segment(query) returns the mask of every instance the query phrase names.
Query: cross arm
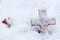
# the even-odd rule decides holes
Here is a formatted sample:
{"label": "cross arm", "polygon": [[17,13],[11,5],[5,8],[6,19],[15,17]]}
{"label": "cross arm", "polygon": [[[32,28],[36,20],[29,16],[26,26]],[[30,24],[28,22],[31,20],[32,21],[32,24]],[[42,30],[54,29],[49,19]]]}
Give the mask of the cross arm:
{"label": "cross arm", "polygon": [[54,18],[50,18],[48,24],[49,25],[56,25],[56,19]]}

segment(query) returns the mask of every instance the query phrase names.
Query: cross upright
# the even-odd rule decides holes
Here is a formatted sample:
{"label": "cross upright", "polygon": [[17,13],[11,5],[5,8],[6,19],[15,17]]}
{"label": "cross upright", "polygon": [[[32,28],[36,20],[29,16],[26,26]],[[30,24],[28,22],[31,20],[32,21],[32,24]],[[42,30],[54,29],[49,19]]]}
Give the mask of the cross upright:
{"label": "cross upright", "polygon": [[48,18],[46,11],[46,9],[38,9],[38,15],[39,17],[31,20],[31,26],[39,26],[38,32],[41,33],[39,32],[44,32],[47,28],[48,30],[48,26],[51,25],[56,25],[56,19],[54,18]]}

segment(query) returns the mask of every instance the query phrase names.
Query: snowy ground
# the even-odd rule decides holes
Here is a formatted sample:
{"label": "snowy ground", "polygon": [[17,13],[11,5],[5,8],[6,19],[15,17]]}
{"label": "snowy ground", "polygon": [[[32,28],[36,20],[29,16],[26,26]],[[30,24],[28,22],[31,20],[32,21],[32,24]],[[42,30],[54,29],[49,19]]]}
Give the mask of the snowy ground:
{"label": "snowy ground", "polygon": [[[60,13],[59,15],[60,11],[60,7],[59,9],[60,5],[60,0],[0,0],[0,40],[60,40],[60,28],[59,30],[60,26],[59,28],[60,24],[59,26],[60,22],[59,20],[60,20],[59,16],[60,18]],[[56,20],[56,24],[57,25],[53,26],[53,31],[52,32],[54,33],[50,34],[46,33],[42,34],[38,34],[37,32],[31,30],[31,27],[30,22],[31,18],[39,17],[38,16],[38,10],[37,12],[38,8],[47,8],[47,13],[49,17],[54,17],[58,20]],[[11,17],[13,21],[13,24],[11,28],[10,29],[6,27],[7,26],[1,23],[2,19],[7,18],[7,17]]]}

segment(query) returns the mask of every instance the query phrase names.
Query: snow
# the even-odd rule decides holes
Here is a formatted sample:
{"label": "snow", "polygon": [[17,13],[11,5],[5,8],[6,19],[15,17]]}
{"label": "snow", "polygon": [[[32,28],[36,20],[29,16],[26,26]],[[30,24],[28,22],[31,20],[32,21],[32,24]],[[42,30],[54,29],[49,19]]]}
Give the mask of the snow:
{"label": "snow", "polygon": [[[60,40],[60,24],[59,26],[60,22],[60,20],[59,22],[60,18],[60,7],[59,9],[60,5],[60,0],[0,0],[0,36],[0,40]],[[31,28],[30,22],[32,17],[33,18],[37,18],[38,16],[38,8],[46,8],[47,9],[47,13],[49,17],[54,17],[58,20],[56,20],[56,25],[54,26],[49,26],[52,32],[52,34],[47,33],[49,32],[42,33],[40,34],[35,31],[34,32]],[[1,22],[4,18],[8,18],[6,17],[11,17],[11,18],[13,22],[13,26],[12,24],[11,28],[9,28],[5,25],[1,23]],[[51,27],[52,27],[52,28],[51,29]]]}

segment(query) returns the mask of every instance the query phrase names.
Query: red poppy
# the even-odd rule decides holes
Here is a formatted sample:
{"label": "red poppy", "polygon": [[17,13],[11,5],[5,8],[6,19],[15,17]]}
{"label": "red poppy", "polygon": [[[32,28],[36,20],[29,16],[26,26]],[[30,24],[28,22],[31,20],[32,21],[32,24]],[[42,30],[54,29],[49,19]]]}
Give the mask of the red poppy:
{"label": "red poppy", "polygon": [[5,18],[2,22],[2,23],[7,24],[7,22]]}

